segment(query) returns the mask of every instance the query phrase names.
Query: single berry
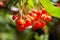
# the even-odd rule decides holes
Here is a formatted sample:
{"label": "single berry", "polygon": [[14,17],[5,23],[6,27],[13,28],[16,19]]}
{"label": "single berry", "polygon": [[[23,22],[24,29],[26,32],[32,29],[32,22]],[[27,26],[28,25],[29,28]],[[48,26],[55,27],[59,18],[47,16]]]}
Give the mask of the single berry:
{"label": "single berry", "polygon": [[45,20],[46,14],[42,14],[40,18],[41,20]]}
{"label": "single berry", "polygon": [[42,11],[42,14],[46,14],[47,13],[45,9],[40,10]]}
{"label": "single berry", "polygon": [[0,2],[0,7],[2,7],[4,5],[3,2]]}
{"label": "single berry", "polygon": [[16,24],[19,25],[24,25],[25,23],[25,21],[23,19],[19,20],[20,19],[16,20]]}
{"label": "single berry", "polygon": [[32,23],[30,19],[28,18],[26,19],[25,20],[25,26],[27,27],[31,25],[32,25]]}
{"label": "single berry", "polygon": [[52,17],[50,16],[46,16],[45,20],[48,22],[50,22],[52,19]]}
{"label": "single berry", "polygon": [[30,21],[34,21],[34,18],[32,16],[28,15],[27,16],[28,18],[32,20]]}
{"label": "single berry", "polygon": [[13,20],[17,20],[18,18],[18,16],[14,15],[12,17]]}
{"label": "single berry", "polygon": [[32,29],[35,30],[39,28],[40,26],[40,22],[39,21],[35,21],[33,24],[33,25]]}
{"label": "single berry", "polygon": [[37,17],[36,18],[37,21],[41,16],[40,12],[38,11],[36,12],[31,12],[35,14],[36,14]]}
{"label": "single berry", "polygon": [[38,28],[43,28],[46,24],[43,20],[41,23],[40,21],[40,27]]}
{"label": "single berry", "polygon": [[31,12],[36,13],[37,13],[38,10],[34,9],[33,8]]}
{"label": "single berry", "polygon": [[35,21],[37,19],[37,15],[31,12],[31,13],[28,14],[33,17]]}

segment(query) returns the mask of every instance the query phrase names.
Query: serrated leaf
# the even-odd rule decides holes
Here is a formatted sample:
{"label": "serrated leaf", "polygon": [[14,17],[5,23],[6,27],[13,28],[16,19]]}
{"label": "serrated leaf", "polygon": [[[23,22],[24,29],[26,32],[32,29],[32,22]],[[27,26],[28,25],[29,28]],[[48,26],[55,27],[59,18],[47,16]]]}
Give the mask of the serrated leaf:
{"label": "serrated leaf", "polygon": [[40,0],[40,2],[42,5],[51,16],[52,14],[52,16],[60,18],[60,8],[56,7],[52,4],[50,0]]}

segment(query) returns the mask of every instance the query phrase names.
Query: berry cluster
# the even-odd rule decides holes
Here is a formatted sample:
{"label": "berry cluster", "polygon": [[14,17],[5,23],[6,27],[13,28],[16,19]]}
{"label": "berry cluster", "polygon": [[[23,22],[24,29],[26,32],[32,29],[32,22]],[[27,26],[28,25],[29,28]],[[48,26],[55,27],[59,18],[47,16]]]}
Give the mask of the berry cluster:
{"label": "berry cluster", "polygon": [[[46,22],[50,22],[52,18],[45,10],[45,9],[42,9],[42,10],[36,10],[36,9],[32,9],[32,11],[26,15],[25,15],[25,19],[22,18],[21,20],[20,17],[18,17],[18,15],[14,15],[12,17],[13,20],[15,20],[16,23],[16,27],[18,31],[23,31],[26,30],[28,27],[32,25],[32,28],[34,30],[38,29],[38,28],[43,28],[46,25]],[[24,16],[22,15],[24,17]],[[45,22],[45,21],[47,21]]]}

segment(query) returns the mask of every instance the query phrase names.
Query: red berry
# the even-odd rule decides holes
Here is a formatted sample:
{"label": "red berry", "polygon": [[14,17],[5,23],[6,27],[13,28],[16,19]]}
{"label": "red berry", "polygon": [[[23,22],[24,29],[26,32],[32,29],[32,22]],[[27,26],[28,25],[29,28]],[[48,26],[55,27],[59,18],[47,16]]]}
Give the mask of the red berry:
{"label": "red berry", "polygon": [[46,16],[45,20],[48,22],[50,22],[52,18],[51,16]]}
{"label": "red berry", "polygon": [[30,21],[34,21],[34,18],[32,16],[28,15],[27,16],[28,18],[32,20]]}
{"label": "red berry", "polygon": [[32,23],[30,19],[29,18],[25,19],[26,24],[25,22],[25,27],[27,27],[31,25],[32,25]]}
{"label": "red berry", "polygon": [[23,25],[17,25],[16,29],[21,32],[27,29],[26,28],[24,25]]}
{"label": "red berry", "polygon": [[42,14],[41,16],[41,20],[45,20],[46,14]]}
{"label": "red berry", "polygon": [[40,24],[40,22],[39,21],[35,21],[33,24],[32,30],[33,29],[34,30],[39,28]]}
{"label": "red berry", "polygon": [[42,14],[46,14],[46,10],[44,9],[40,10],[42,11]]}
{"label": "red berry", "polygon": [[32,13],[36,14],[40,14],[40,12],[38,10],[34,9],[33,8]]}
{"label": "red berry", "polygon": [[46,24],[43,20],[41,23],[40,21],[40,27],[38,28],[43,28]]}
{"label": "red berry", "polygon": [[38,11],[36,9],[32,9],[32,12],[35,13]]}
{"label": "red berry", "polygon": [[41,13],[38,11],[33,11],[31,12],[37,15],[36,21],[37,20],[41,17]]}
{"label": "red berry", "polygon": [[33,13],[29,13],[30,16],[33,16]]}
{"label": "red berry", "polygon": [[0,2],[0,7],[2,7],[4,5],[3,2]]}
{"label": "red berry", "polygon": [[25,23],[25,21],[23,19],[19,20],[20,19],[16,20],[16,24],[19,25],[24,25]]}
{"label": "red berry", "polygon": [[18,18],[18,16],[14,15],[12,17],[13,20],[17,20]]}
{"label": "red berry", "polygon": [[37,17],[37,15],[31,12],[31,13],[28,14],[34,18],[35,21]]}
{"label": "red berry", "polygon": [[39,11],[40,15],[42,12],[40,9]]}

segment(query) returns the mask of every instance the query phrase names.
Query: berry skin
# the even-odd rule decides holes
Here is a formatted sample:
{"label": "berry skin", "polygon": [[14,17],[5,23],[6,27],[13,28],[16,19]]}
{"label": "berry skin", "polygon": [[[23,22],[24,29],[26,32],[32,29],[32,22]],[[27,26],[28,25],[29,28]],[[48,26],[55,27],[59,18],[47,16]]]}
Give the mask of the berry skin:
{"label": "berry skin", "polygon": [[38,28],[43,28],[46,24],[43,20],[41,23],[40,21],[40,27]]}
{"label": "berry skin", "polygon": [[19,20],[20,19],[16,20],[16,24],[19,25],[24,25],[25,23],[25,21],[23,19]]}
{"label": "berry skin", "polygon": [[36,21],[37,20],[41,17],[41,13],[40,12],[36,10],[32,10],[32,14],[33,13],[37,15]]}
{"label": "berry skin", "polygon": [[46,16],[46,14],[42,14],[41,16],[41,20],[45,20]]}
{"label": "berry skin", "polygon": [[24,25],[23,25],[17,25],[16,29],[21,32],[27,29],[26,28]]}
{"label": "berry skin", "polygon": [[32,20],[30,21],[34,21],[34,18],[32,16],[28,15],[27,16],[28,18]]}
{"label": "berry skin", "polygon": [[43,28],[46,24],[44,21],[40,22],[39,21],[35,21],[33,25],[32,29],[35,30],[39,28]]}
{"label": "berry skin", "polygon": [[40,24],[40,22],[39,21],[35,21],[33,24],[33,25],[32,29],[35,30],[39,28]]}
{"label": "berry skin", "polygon": [[12,17],[13,20],[17,20],[18,18],[18,16],[14,15]]}
{"label": "berry skin", "polygon": [[45,9],[40,10],[42,11],[42,14],[46,14],[47,13]]}
{"label": "berry skin", "polygon": [[37,17],[37,15],[31,12],[31,13],[28,14],[34,18],[35,21]]}
{"label": "berry skin", "polygon": [[0,2],[0,7],[2,7],[4,5],[3,2]]}
{"label": "berry skin", "polygon": [[34,13],[37,13],[37,10],[36,9],[32,9],[33,14]]}
{"label": "berry skin", "polygon": [[47,15],[45,19],[48,23],[49,22],[52,20],[52,17],[48,15],[48,17]]}
{"label": "berry skin", "polygon": [[29,25],[32,25],[32,23],[30,19],[28,18],[26,19],[25,20],[25,25],[24,23],[25,27],[31,26]]}

